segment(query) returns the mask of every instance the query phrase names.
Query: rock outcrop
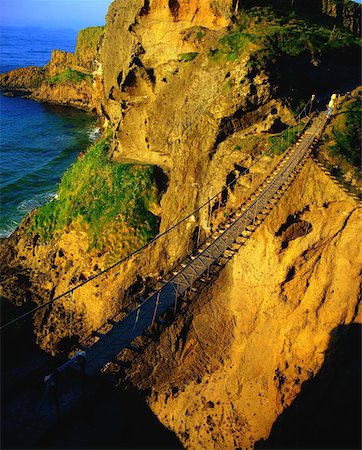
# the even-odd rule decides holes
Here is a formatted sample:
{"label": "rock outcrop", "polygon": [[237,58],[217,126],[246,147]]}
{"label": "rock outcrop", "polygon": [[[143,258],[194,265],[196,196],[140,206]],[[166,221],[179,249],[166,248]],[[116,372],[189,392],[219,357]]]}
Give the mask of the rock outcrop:
{"label": "rock outcrop", "polygon": [[[261,226],[222,271],[213,286],[191,301],[187,312],[162,334],[160,341],[149,346],[144,355],[137,357],[128,373],[129,380],[140,389],[151,389],[149,404],[162,422],[176,432],[186,448],[253,448],[255,442],[268,436],[274,421],[293,401],[300,392],[302,384],[316,375],[323,363],[333,332],[338,326],[361,323],[360,272],[362,265],[362,251],[355,243],[355,237],[361,233],[361,208],[328,178],[311,160],[304,168],[293,185]],[[289,228],[284,226],[294,214],[310,224],[303,234],[285,243]],[[280,228],[285,230],[278,236]]]}
{"label": "rock outcrop", "polygon": [[35,89],[39,87],[43,81],[45,73],[45,69],[39,67],[31,66],[30,67],[17,69],[4,74],[0,75],[1,83],[2,85],[7,87],[18,91],[24,90]]}
{"label": "rock outcrop", "polygon": [[0,75],[0,85],[5,95],[19,95],[26,96],[35,100],[71,106],[101,114],[99,107],[100,101],[103,94],[102,79],[99,75],[99,66],[97,60],[103,37],[104,27],[90,27],[79,32],[75,54],[59,50],[53,50],[50,62],[44,67],[29,67],[8,72]]}
{"label": "rock outcrop", "polygon": [[[194,300],[186,311],[126,371],[127,380],[138,389],[150,390],[149,403],[160,420],[177,435],[187,448],[252,448],[256,441],[267,437],[275,420],[300,392],[302,383],[315,375],[323,363],[331,332],[340,324],[361,323],[359,277],[362,260],[354,238],[361,233],[361,210],[356,202],[338,188],[310,160],[286,195],[253,236],[221,273],[216,283]],[[158,166],[167,179],[167,189],[154,211],[160,218],[160,233],[197,208],[227,185],[269,148],[271,136],[296,123],[287,99],[278,95],[278,89],[265,65],[256,66],[250,55],[257,47],[254,40],[248,40],[237,56],[232,52],[217,59],[221,38],[233,29],[233,15],[242,2],[222,1],[207,2],[203,1],[115,0],[110,6],[104,35],[90,39],[86,32],[79,37],[76,54],[54,51],[50,64],[43,69],[48,79],[38,84],[37,72],[23,80],[6,73],[0,79],[27,87],[35,99],[62,103],[97,111],[112,134],[111,158],[115,164],[125,160]],[[156,281],[187,254],[195,250],[195,235],[205,238],[218,223],[250,194],[252,176],[256,173],[261,179],[272,171],[279,157],[266,154],[253,169],[227,190],[218,208],[204,209],[145,251],[58,301],[35,317],[35,329],[39,345],[51,353],[67,349],[123,308],[134,306],[135,294],[145,294]],[[76,286],[109,265],[110,255],[91,248],[82,221],[76,220],[64,227],[50,243],[43,242],[32,230],[33,215],[26,219],[10,238],[0,243],[1,258],[4,265],[2,295],[19,303],[31,300],[38,304]],[[293,78],[295,92],[305,86]],[[109,239],[118,242],[120,237],[110,235]],[[86,51],[84,41],[93,43]],[[299,218],[291,225],[291,217]]]}
{"label": "rock outcrop", "polygon": [[337,19],[338,23],[342,24],[347,28],[358,35],[362,34],[361,33],[361,5],[354,1],[350,1],[326,0],[322,0],[322,12],[333,18]]}

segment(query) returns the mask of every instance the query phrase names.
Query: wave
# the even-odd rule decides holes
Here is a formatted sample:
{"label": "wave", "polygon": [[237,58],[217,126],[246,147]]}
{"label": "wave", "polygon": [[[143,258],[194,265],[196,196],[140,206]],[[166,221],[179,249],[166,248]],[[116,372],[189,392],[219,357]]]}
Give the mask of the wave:
{"label": "wave", "polygon": [[24,217],[36,208],[42,206],[52,200],[57,198],[58,196],[56,192],[46,192],[39,194],[37,194],[30,198],[22,201],[16,206],[15,211],[10,211],[10,215],[4,214],[1,221],[0,232],[0,238],[5,238],[10,236],[15,230],[19,224],[22,218]]}
{"label": "wave", "polygon": [[19,204],[17,208],[19,212],[25,215],[27,214],[34,209],[45,204],[53,199],[58,197],[57,193],[55,192],[45,192],[47,193],[37,194],[31,198],[26,200],[24,200]]}
{"label": "wave", "polygon": [[101,131],[99,127],[97,127],[92,129],[87,133],[89,138],[93,143],[101,137]]}
{"label": "wave", "polygon": [[15,230],[18,225],[18,222],[14,220],[10,220],[9,222],[2,225],[0,229],[0,238],[6,238],[10,236]]}

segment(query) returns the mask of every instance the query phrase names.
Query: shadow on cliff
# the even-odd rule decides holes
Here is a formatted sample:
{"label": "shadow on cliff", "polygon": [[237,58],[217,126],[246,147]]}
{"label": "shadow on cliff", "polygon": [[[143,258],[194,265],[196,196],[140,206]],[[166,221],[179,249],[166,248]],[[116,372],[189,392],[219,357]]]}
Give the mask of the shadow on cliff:
{"label": "shadow on cliff", "polygon": [[[101,377],[86,378],[86,398],[78,400],[81,383],[77,373],[63,373],[59,382],[58,397],[62,404],[60,423],[57,423],[56,407],[53,395],[45,389],[44,376],[50,373],[64,361],[56,357],[52,357],[41,350],[36,344],[31,320],[25,320],[1,333],[1,419],[0,448],[5,449],[51,449],[55,448],[68,449],[123,449],[151,448],[158,449],[183,449],[175,434],[164,427],[150,409],[142,392],[120,389]],[[17,307],[0,298],[1,320],[3,324],[28,311],[31,305]],[[67,402],[73,406],[64,410],[64,406]]]}
{"label": "shadow on cliff", "polygon": [[31,448],[44,449],[182,449],[183,447],[174,433],[162,425],[147,405],[144,393],[131,390],[124,390],[116,387],[98,377],[93,379],[88,379],[86,389],[87,393],[85,402],[80,402],[73,412],[66,417],[62,418],[60,423],[50,432],[40,440]]}
{"label": "shadow on cliff", "polygon": [[345,326],[339,326],[332,331],[329,344],[324,363],[318,374],[314,378],[303,383],[301,393],[294,401],[278,418],[274,424],[270,436],[266,441],[262,440],[255,444],[255,449],[301,449],[361,449],[361,325],[356,324]]}

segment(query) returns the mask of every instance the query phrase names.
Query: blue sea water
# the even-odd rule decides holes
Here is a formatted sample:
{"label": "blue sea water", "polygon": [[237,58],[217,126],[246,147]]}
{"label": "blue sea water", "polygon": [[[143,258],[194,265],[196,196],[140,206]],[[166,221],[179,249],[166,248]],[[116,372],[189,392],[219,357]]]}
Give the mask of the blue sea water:
{"label": "blue sea water", "polygon": [[[76,109],[36,102],[19,97],[8,97],[1,94],[0,99],[0,237],[8,236],[32,209],[47,202],[56,194],[57,186],[62,175],[75,159],[79,152],[85,149],[97,137],[96,118]],[[53,49],[71,51],[75,50],[77,32],[73,30],[50,30],[39,28],[19,28],[1,27],[0,32],[0,73],[13,69],[30,65],[43,66],[49,61]]]}

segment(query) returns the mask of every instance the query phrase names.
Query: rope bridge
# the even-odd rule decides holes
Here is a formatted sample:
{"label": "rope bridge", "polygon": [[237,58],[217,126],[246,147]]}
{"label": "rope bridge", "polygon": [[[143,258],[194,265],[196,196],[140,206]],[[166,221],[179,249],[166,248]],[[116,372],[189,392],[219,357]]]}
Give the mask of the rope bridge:
{"label": "rope bridge", "polygon": [[[197,256],[190,257],[181,264],[181,269],[176,273],[147,299],[140,299],[140,304],[121,321],[109,319],[104,325],[112,325],[111,329],[104,334],[98,331],[92,334],[97,340],[92,344],[82,348],[82,352],[77,354],[56,370],[60,372],[70,366],[76,367],[79,363],[81,357],[86,360],[85,372],[89,375],[95,375],[110,361],[115,360],[116,356],[125,348],[137,348],[131,345],[135,338],[145,333],[146,329],[152,326],[159,317],[171,308],[176,313],[185,293],[193,288],[194,283],[201,278],[204,273],[209,273],[211,266],[242,236],[247,237],[256,227],[261,215],[265,214],[273,203],[280,190],[285,190],[287,181],[300,163],[306,156],[315,138],[319,136],[325,123],[325,112],[311,120],[308,115],[311,111],[314,95],[305,106],[296,119],[297,126],[304,125],[304,130],[310,125],[301,137],[297,145],[289,150],[271,175],[265,179],[256,192],[251,195],[249,204],[228,217],[226,223],[213,234],[199,247]],[[71,302],[74,302],[74,292],[86,284],[110,271],[145,249],[205,208],[209,211],[219,201],[219,209],[222,195],[225,189],[234,186],[237,180],[248,172],[264,157],[271,154],[276,145],[284,145],[282,136],[278,141],[256,159],[251,166],[243,171],[220,191],[210,198],[198,208],[144,245],[126,257],[118,261],[109,267],[60,295],[43,303],[35,308],[1,327],[1,331],[43,309],[60,299],[69,296]],[[292,126],[284,132],[288,140]],[[70,313],[70,324],[72,324],[72,307]]]}
{"label": "rope bridge", "polygon": [[153,326],[156,320],[171,308],[176,312],[184,294],[193,288],[194,283],[210,270],[211,266],[237,241],[240,236],[248,236],[256,227],[261,215],[265,214],[277,200],[276,198],[280,192],[287,189],[287,182],[302,160],[308,156],[313,142],[319,137],[325,123],[325,113],[315,118],[294,148],[285,156],[273,173],[263,184],[249,205],[242,211],[237,211],[224,227],[213,234],[199,250],[199,255],[188,258],[181,266],[181,270],[173,274],[172,278],[147,299],[141,299],[141,303],[121,321],[107,321],[113,328],[104,334],[97,332],[98,341],[88,347],[82,348],[82,353],[77,355],[58,369],[60,372],[70,365],[76,365],[79,361],[79,355],[86,359],[85,371],[86,375],[96,375],[109,361],[115,361],[118,354],[126,348],[137,349],[132,343],[136,337],[144,334],[148,328]]}

